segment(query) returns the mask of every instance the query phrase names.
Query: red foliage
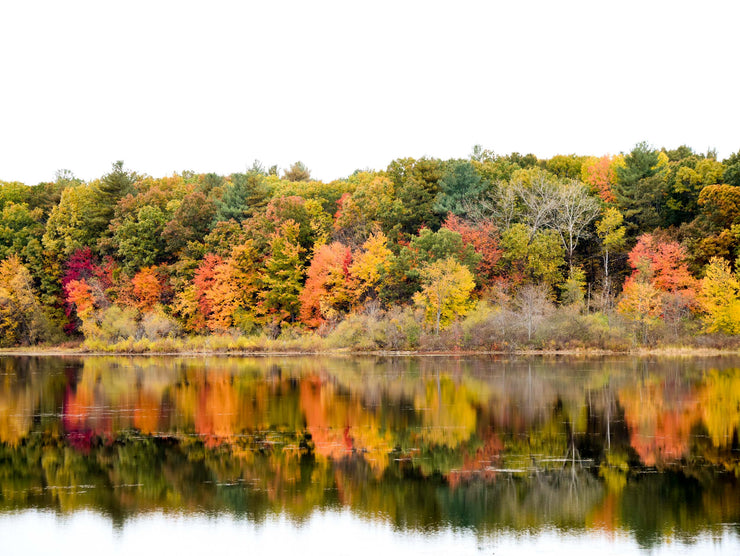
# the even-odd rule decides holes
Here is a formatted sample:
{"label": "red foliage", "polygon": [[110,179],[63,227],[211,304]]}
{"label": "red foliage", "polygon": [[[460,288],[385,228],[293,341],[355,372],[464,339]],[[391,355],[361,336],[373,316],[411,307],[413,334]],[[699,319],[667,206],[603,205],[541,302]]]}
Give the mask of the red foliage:
{"label": "red foliage", "polygon": [[65,271],[61,279],[62,288],[64,299],[64,308],[68,321],[64,326],[65,332],[69,334],[74,332],[78,329],[79,323],[76,312],[76,304],[69,294],[72,283],[84,282],[89,291],[96,291],[101,297],[111,284],[111,280],[107,270],[108,266],[102,268],[95,263],[92,253],[89,247],[75,250],[65,264]]}
{"label": "red foliage", "polygon": [[696,297],[699,283],[690,273],[687,266],[685,249],[676,241],[662,240],[651,234],[643,234],[636,245],[629,254],[629,262],[634,270],[632,274],[625,283],[624,292],[632,291],[637,283],[648,283],[656,290],[662,293],[659,304],[656,308],[664,319],[676,322],[689,311],[693,311],[697,309]]}
{"label": "red foliage", "polygon": [[629,262],[634,270],[632,275],[635,279],[640,278],[647,278],[658,289],[665,292],[676,292],[680,290],[696,290],[698,281],[690,274],[686,261],[687,255],[684,248],[678,242],[660,240],[651,234],[644,234],[638,238],[638,242],[629,254]]}
{"label": "red foliage", "polygon": [[499,244],[497,228],[491,222],[486,222],[475,225],[450,213],[442,226],[460,234],[465,245],[472,245],[475,251],[483,257],[476,267],[476,274],[486,286],[491,285],[497,278],[497,267],[502,254]]}
{"label": "red foliage", "polygon": [[343,194],[337,201],[338,208],[334,216],[334,228],[337,229],[338,227],[338,222],[341,218],[345,203],[351,198],[351,194],[347,192]]}
{"label": "red foliage", "polygon": [[65,272],[61,280],[62,287],[65,288],[69,282],[84,279],[88,279],[95,275],[97,267],[93,261],[92,253],[89,247],[75,250],[65,264]]}

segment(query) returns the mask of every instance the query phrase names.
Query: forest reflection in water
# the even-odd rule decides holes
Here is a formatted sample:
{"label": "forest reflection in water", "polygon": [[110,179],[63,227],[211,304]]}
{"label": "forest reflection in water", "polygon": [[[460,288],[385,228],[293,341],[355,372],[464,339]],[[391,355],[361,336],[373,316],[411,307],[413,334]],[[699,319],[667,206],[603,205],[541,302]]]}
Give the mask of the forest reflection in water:
{"label": "forest reflection in water", "polygon": [[310,521],[317,511],[350,511],[354,516],[389,524],[396,530],[431,534],[446,528],[470,530],[479,536],[552,530],[610,536],[627,534],[645,548],[673,538],[691,543],[703,536],[738,535],[740,505],[738,428],[740,424],[740,359],[713,359],[414,357],[266,357],[262,358],[112,357],[59,358],[0,357],[0,516],[38,509],[68,516],[86,509],[108,517],[118,527],[145,514],[228,515],[258,523],[283,515],[298,524]]}

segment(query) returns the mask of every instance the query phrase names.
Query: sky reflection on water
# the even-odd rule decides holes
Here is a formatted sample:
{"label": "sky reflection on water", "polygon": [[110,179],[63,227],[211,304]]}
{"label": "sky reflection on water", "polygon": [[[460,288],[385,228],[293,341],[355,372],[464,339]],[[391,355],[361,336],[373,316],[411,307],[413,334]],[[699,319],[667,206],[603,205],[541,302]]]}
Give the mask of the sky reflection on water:
{"label": "sky reflection on water", "polygon": [[299,525],[284,516],[273,517],[260,524],[224,516],[216,517],[156,513],[139,516],[129,521],[120,529],[114,528],[109,520],[93,512],[84,511],[61,517],[48,512],[26,511],[17,515],[0,517],[0,534],[3,556],[58,554],[73,549],[76,556],[94,555],[171,554],[216,554],[224,556],[250,554],[299,554],[303,556],[386,555],[419,555],[502,556],[527,554],[572,556],[597,554],[601,556],[640,554],[703,555],[736,554],[740,551],[738,535],[727,530],[714,535],[701,534],[689,543],[675,539],[649,549],[641,547],[629,534],[597,531],[566,533],[547,528],[532,532],[506,531],[481,537],[472,530],[445,528],[435,532],[415,532],[398,530],[385,521],[360,519],[347,510],[314,513],[308,521]]}

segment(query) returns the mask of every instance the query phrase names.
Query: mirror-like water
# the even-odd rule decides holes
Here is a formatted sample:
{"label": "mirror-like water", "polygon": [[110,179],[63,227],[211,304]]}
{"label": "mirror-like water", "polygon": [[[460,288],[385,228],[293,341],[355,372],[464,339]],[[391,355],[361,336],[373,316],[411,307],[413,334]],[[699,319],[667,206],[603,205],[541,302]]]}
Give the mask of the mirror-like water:
{"label": "mirror-like water", "polygon": [[69,547],[77,553],[171,550],[182,544],[187,554],[197,547],[221,553],[242,553],[246,545],[263,550],[325,554],[410,553],[507,554],[526,549],[556,553],[621,553],[647,550],[674,553],[735,553],[740,551],[740,443],[740,359],[602,359],[445,357],[407,358],[202,358],[140,357],[34,358],[0,357],[0,536],[3,555],[49,552],[82,535],[95,541]]}

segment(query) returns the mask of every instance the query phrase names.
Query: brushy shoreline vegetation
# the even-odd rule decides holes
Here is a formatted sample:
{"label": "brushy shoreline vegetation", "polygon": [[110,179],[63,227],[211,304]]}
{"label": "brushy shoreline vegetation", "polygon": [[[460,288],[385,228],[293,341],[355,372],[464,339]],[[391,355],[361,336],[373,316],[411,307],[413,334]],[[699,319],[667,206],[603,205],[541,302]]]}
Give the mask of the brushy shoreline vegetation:
{"label": "brushy shoreline vegetation", "polygon": [[22,351],[3,349],[0,353],[31,353],[35,355],[64,353],[85,354],[277,354],[463,354],[487,353],[588,355],[621,354],[644,355],[714,355],[740,352],[740,336],[724,334],[695,334],[691,329],[683,330],[677,335],[675,330],[665,326],[653,329],[650,345],[639,343],[629,323],[617,317],[609,322],[603,313],[580,313],[570,308],[553,308],[552,312],[538,320],[530,339],[526,326],[513,313],[494,309],[483,301],[469,314],[437,334],[425,325],[420,311],[410,308],[389,313],[355,314],[337,324],[314,331],[297,328],[288,329],[276,337],[261,333],[247,336],[236,330],[220,334],[156,337],[118,337],[114,340],[90,339],[57,345],[29,347]]}
{"label": "brushy shoreline vegetation", "polygon": [[594,350],[624,353],[646,348],[737,349],[740,330],[740,152],[720,162],[712,151],[701,155],[684,146],[670,151],[639,143],[630,153],[603,157],[564,155],[542,160],[533,155],[499,155],[476,146],[468,159],[396,159],[381,171],[364,170],[328,183],[312,180],[306,166],[298,162],[281,174],[256,162],[248,172],[224,176],[186,172],[161,179],[135,173],[116,162],[109,173],[88,183],[60,170],[56,181],[33,186],[0,181],[0,347],[56,345],[79,341],[84,352],[323,352],[331,350],[441,352],[480,351],[492,352]]}

